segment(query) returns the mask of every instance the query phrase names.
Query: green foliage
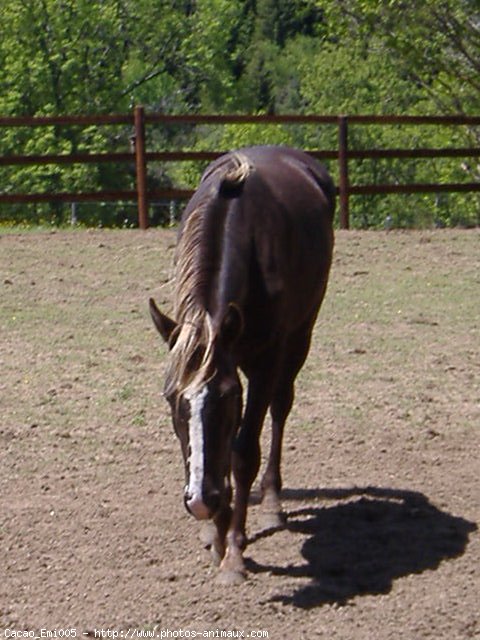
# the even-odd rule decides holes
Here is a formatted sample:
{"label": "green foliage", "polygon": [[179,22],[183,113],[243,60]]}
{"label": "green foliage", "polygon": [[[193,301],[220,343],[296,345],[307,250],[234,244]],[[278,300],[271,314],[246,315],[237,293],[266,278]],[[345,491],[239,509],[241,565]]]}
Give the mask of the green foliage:
{"label": "green foliage", "polygon": [[[406,3],[401,0],[208,0],[173,2],[159,0],[10,0],[2,5],[0,28],[0,115],[40,115],[124,112],[141,103],[149,110],[170,113],[250,113],[393,114],[480,113],[480,13],[477,0],[430,0]],[[225,150],[234,147],[262,143],[290,144],[310,149],[337,147],[336,127],[233,125],[222,128],[183,126],[168,130],[157,128],[151,135],[148,147],[163,150],[178,148]],[[479,223],[479,196],[459,195],[352,198],[353,226],[382,226],[387,218],[396,226]],[[0,168],[2,193],[97,190],[133,187],[133,169],[127,165],[17,166]],[[4,128],[0,140],[0,155],[121,151],[129,150],[130,130],[116,127],[64,127]],[[480,179],[478,163],[455,160],[351,161],[351,183],[460,181]],[[356,126],[350,128],[350,145],[354,148],[456,146],[480,142],[480,129],[462,131],[452,128]],[[171,185],[194,187],[204,167],[197,163],[150,167],[150,186]],[[63,222],[69,211],[63,206],[37,205],[28,212],[28,217]],[[87,222],[113,224],[128,217],[123,210],[113,216],[110,207],[91,207]],[[0,207],[0,219],[24,219],[25,207]]]}
{"label": "green foliage", "polygon": [[419,86],[430,99],[430,109],[435,112],[453,111],[474,114],[478,113],[480,84],[478,80],[480,73],[480,11],[478,0],[427,0],[407,3],[402,0],[390,0],[386,3],[379,0],[336,0],[321,4],[328,7],[328,18],[337,38],[346,38],[367,42],[373,34],[380,39],[385,50],[394,53],[391,71],[401,75]]}

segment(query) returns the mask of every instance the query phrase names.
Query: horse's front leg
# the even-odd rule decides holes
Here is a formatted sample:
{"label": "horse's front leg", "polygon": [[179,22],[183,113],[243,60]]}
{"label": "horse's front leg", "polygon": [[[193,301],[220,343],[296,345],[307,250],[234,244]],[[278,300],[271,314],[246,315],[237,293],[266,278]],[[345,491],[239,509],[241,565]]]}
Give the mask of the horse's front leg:
{"label": "horse's front leg", "polygon": [[217,566],[219,566],[225,554],[226,544],[226,536],[231,522],[232,510],[231,505],[232,493],[229,478],[225,478],[225,490],[220,508],[215,515],[212,520],[203,523],[200,532],[200,539],[206,548],[210,551],[213,563]]}
{"label": "horse's front leg", "polygon": [[226,536],[225,554],[221,563],[219,581],[225,584],[229,584],[243,582],[245,575],[245,567],[243,557],[243,552],[246,546],[246,520],[248,503],[251,487],[257,475],[260,464],[260,449],[259,438],[263,423],[271,399],[271,376],[263,376],[254,380],[250,379],[247,403],[243,420],[233,448],[232,463],[233,475],[235,483],[235,492],[234,505],[229,527]]}

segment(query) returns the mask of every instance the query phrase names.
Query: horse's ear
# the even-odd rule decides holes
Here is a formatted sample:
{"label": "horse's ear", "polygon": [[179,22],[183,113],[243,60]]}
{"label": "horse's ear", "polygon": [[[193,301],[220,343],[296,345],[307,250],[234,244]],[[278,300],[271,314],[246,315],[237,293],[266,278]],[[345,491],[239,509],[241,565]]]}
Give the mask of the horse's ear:
{"label": "horse's ear", "polygon": [[160,312],[153,298],[150,298],[149,303],[149,307],[151,316],[154,324],[160,334],[164,340],[167,344],[169,343],[173,333],[177,327],[177,323],[171,319],[167,316]]}
{"label": "horse's ear", "polygon": [[219,330],[218,335],[224,346],[229,347],[238,340],[242,333],[244,328],[244,323],[242,314],[240,309],[235,303],[230,303],[222,319]]}

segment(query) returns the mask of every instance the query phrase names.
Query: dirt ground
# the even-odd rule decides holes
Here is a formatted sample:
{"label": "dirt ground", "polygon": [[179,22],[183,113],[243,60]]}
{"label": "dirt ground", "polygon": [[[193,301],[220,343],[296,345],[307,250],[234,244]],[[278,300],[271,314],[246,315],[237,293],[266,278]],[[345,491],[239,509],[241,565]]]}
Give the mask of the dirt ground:
{"label": "dirt ground", "polygon": [[[315,332],[311,354],[298,380],[297,395],[285,438],[283,498],[287,519],[284,529],[263,532],[255,493],[249,513],[248,579],[243,586],[226,588],[215,584],[216,572],[199,540],[198,524],[185,512],[182,501],[183,463],[161,392],[166,353],[148,318],[147,301],[152,294],[167,312],[171,304],[171,265],[175,236],[171,230],[51,232],[0,235],[0,484],[0,636],[15,637],[13,630],[57,633],[55,637],[99,636],[99,630],[123,632],[121,637],[205,637],[221,637],[223,631],[251,637],[359,640],[480,639],[478,615],[480,580],[479,349],[480,231],[384,232],[339,232],[329,290]],[[266,450],[268,424],[262,437]]]}

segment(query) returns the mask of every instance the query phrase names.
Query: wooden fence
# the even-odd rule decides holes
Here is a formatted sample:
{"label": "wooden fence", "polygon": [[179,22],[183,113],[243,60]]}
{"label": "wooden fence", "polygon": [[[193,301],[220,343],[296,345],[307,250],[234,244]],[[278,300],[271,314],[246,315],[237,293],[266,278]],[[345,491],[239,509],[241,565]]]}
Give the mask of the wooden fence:
{"label": "wooden fence", "polygon": [[349,229],[349,195],[402,193],[480,192],[480,182],[404,184],[380,184],[352,185],[349,181],[349,161],[358,159],[413,158],[455,158],[480,157],[480,147],[395,149],[373,149],[355,150],[350,148],[348,142],[349,125],[450,125],[480,126],[480,117],[454,116],[380,116],[358,115],[354,116],[286,115],[169,115],[145,112],[142,106],[136,106],[132,114],[123,115],[29,117],[0,117],[0,127],[13,127],[131,125],[134,130],[132,151],[123,153],[89,153],[34,155],[10,155],[0,157],[0,166],[118,162],[128,162],[135,165],[136,175],[136,189],[129,191],[124,190],[74,193],[61,192],[53,193],[0,193],[0,203],[115,201],[136,201],[138,205],[138,222],[140,228],[145,229],[149,226],[148,206],[150,201],[161,199],[187,199],[193,191],[178,189],[148,190],[147,163],[154,161],[162,162],[196,160],[209,161],[219,156],[223,151],[196,152],[190,151],[171,151],[153,152],[147,150],[147,129],[148,125],[201,124],[293,124],[336,125],[338,129],[338,147],[333,150],[317,150],[308,152],[318,159],[338,160],[339,219],[341,228]]}

